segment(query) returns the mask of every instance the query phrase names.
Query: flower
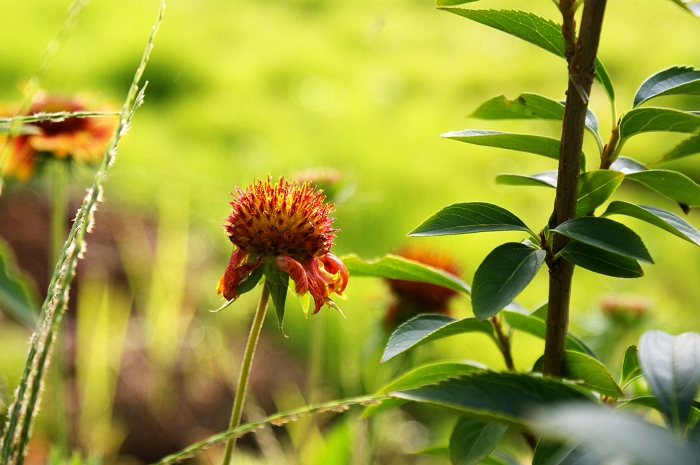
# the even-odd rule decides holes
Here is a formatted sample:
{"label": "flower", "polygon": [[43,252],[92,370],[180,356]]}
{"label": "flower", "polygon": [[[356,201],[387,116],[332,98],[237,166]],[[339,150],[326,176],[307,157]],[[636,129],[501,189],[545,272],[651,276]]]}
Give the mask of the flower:
{"label": "flower", "polygon": [[[458,295],[457,291],[448,288],[433,284],[397,279],[386,279],[395,300],[390,306],[384,319],[384,325],[387,330],[392,330],[413,317],[422,313],[430,313],[449,314],[448,304],[451,299]],[[461,271],[459,266],[449,254],[436,252],[425,248],[413,247],[405,247],[396,254],[403,257],[447,272],[454,275],[459,275]]]}
{"label": "flower", "polygon": [[600,303],[602,312],[611,322],[623,327],[630,328],[639,326],[647,320],[651,314],[651,303],[645,298],[641,296],[629,295],[609,295],[602,299]]}
{"label": "flower", "polygon": [[349,193],[346,185],[347,181],[344,177],[342,172],[333,168],[311,168],[293,175],[291,178],[299,182],[308,182],[312,186],[323,191],[326,198],[337,204],[340,201],[344,200]]}
{"label": "flower", "polygon": [[279,270],[288,274],[295,283],[295,290],[300,296],[310,292],[315,304],[314,314],[325,304],[333,305],[329,297],[332,292],[341,296],[348,282],[348,271],[340,259],[330,252],[337,229],[332,228],[333,218],[328,216],[333,210],[333,204],[324,203],[325,198],[321,191],[316,191],[307,183],[286,182],[282,176],[274,185],[269,175],[266,182],[258,180],[244,190],[236,188],[230,216],[226,220],[224,227],[229,239],[235,246],[227,267],[217,286],[217,292],[230,301],[238,296],[238,286],[267,259],[272,259]]}
{"label": "flower", "polygon": [[[107,116],[83,118],[70,117],[60,120],[42,120],[29,125],[35,130],[30,134],[17,135],[8,140],[10,150],[2,168],[3,175],[13,176],[23,181],[30,178],[41,155],[48,155],[65,160],[70,158],[83,162],[94,162],[100,160],[116,125],[116,117]],[[85,111],[87,106],[84,98],[39,92],[27,112],[29,116],[45,113]]]}

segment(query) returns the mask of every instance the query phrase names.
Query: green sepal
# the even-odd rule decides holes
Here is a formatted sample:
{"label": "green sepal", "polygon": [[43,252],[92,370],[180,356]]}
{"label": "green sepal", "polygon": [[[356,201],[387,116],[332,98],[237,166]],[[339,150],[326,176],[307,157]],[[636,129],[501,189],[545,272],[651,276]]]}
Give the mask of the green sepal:
{"label": "green sepal", "polygon": [[274,257],[266,257],[261,267],[265,278],[265,283],[270,293],[271,299],[277,313],[279,328],[284,336],[283,324],[289,279],[289,274],[279,269],[277,265]]}
{"label": "green sepal", "polygon": [[241,295],[250,291],[255,288],[260,281],[263,275],[263,266],[258,266],[241,280],[237,288],[237,294],[236,298],[226,301],[219,307],[209,312],[215,313],[219,312],[229,306],[238,299]]}

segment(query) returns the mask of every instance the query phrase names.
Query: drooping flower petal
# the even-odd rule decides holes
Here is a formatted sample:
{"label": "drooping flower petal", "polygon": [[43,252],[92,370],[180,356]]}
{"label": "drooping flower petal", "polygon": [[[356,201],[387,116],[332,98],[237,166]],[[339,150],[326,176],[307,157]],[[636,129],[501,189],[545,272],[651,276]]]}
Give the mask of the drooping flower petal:
{"label": "drooping flower petal", "polygon": [[248,261],[252,257],[238,249],[232,252],[228,265],[218,283],[216,288],[217,294],[221,294],[228,300],[236,299],[237,295],[237,291],[242,279],[260,265],[262,261],[261,257]]}
{"label": "drooping flower petal", "polygon": [[295,292],[300,295],[304,295],[309,289],[309,285],[307,275],[305,270],[299,262],[288,256],[280,256],[276,258],[277,266],[283,271],[289,274],[291,278],[295,283]]}

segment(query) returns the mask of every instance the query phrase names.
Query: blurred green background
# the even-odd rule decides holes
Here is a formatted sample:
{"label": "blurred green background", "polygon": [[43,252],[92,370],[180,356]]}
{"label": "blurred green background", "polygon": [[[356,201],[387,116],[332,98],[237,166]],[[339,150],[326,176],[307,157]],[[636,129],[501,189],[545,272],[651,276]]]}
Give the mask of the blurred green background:
{"label": "blurred green background", "polygon": [[[553,190],[497,186],[493,180],[499,173],[530,173],[557,168],[551,160],[440,139],[440,133],[467,128],[498,129],[558,137],[558,124],[539,122],[487,122],[465,118],[484,100],[503,93],[512,99],[525,91],[563,100],[567,81],[564,61],[499,32],[437,9],[427,0],[272,0],[265,2],[210,0],[170,0],[146,75],[149,84],[144,106],[138,111],[109,176],[94,238],[88,235],[88,254],[79,274],[68,340],[75,356],[74,442],[85,451],[103,454],[106,462],[142,463],[225,428],[230,402],[227,385],[235,374],[257,296],[254,291],[218,315],[207,312],[221,303],[214,289],[232,251],[221,225],[229,210],[230,191],[267,175],[291,177],[307,168],[330,167],[342,171],[354,194],[337,206],[335,226],[340,228],[334,252],[374,258],[413,242],[451,252],[462,265],[467,283],[486,254],[500,243],[523,238],[514,233],[437,238],[407,238],[405,234],[441,207],[458,201],[487,201],[507,207],[537,231],[547,222],[553,204]],[[380,322],[389,301],[385,284],[376,279],[351,279],[342,308],[347,320],[328,308],[306,321],[297,303],[290,299],[284,339],[270,318],[254,370],[253,391],[267,414],[303,404],[311,323],[324,325],[321,400],[370,392],[409,363],[445,357],[472,359],[503,368],[494,348],[478,336],[450,339],[420,349],[414,360],[378,366]],[[156,1],[124,0],[117,2],[93,1],[83,12],[41,85],[45,90],[69,93],[87,91],[120,105],[125,95],[157,11]],[[700,298],[700,253],[693,245],[637,222],[629,224],[639,231],[656,262],[641,280],[607,278],[577,269],[573,294],[572,330],[585,334],[598,332],[602,297],[643,295],[652,314],[648,324],[674,333],[700,329],[696,306]],[[677,64],[700,66],[700,23],[669,1],[618,0],[608,5],[599,56],[611,74],[618,96],[618,113],[624,113],[641,81],[658,70]],[[53,0],[22,2],[0,0],[0,100],[18,101],[22,84],[37,72],[43,51],[62,25],[69,2]],[[8,319],[0,320],[0,366],[4,402],[10,398],[23,363],[29,331]],[[336,419],[322,440],[287,427],[280,443],[317,444],[304,463],[355,463],[352,458],[323,458],[323,453],[363,435]],[[377,421],[391,423],[389,437],[377,441],[399,454],[442,439],[439,427],[430,431],[395,412]],[[639,136],[625,146],[625,155],[650,162],[682,138],[652,133]],[[543,348],[543,342],[518,334],[515,339],[515,362],[520,369],[530,368]],[[476,7],[529,9],[556,20],[558,11],[550,1],[482,1]],[[675,204],[625,183],[617,196],[679,212]],[[546,299],[547,274],[543,271],[517,301],[531,309]],[[591,103],[606,139],[611,122],[604,93],[595,86]],[[1,201],[23,194],[39,200],[46,195],[41,181],[24,187],[9,181]],[[46,402],[34,441],[52,441],[51,402]],[[155,428],[168,439],[144,440],[150,456],[124,449]],[[71,181],[75,198],[79,200],[91,177],[86,169]],[[444,463],[444,458],[385,458],[374,463]],[[454,304],[454,315],[469,316],[469,300],[463,297]],[[596,167],[594,140],[585,143],[590,169]],[[405,425],[407,441],[394,438],[395,424]],[[133,405],[147,405],[148,420],[135,414]],[[673,102],[697,110],[698,99]],[[685,164],[699,180],[696,158]],[[189,431],[166,432],[172,424]],[[195,405],[183,415],[179,405]],[[688,219],[700,226],[696,211]]]}

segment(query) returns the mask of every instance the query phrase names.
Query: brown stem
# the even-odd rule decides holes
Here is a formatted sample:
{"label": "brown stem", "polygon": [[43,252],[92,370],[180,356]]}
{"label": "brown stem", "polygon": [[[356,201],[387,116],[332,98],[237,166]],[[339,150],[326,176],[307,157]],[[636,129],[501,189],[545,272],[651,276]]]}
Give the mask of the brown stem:
{"label": "brown stem", "polygon": [[565,56],[569,62],[573,57],[575,53],[576,37],[576,24],[574,16],[575,12],[575,0],[559,0],[559,8],[563,18],[562,27],[562,32],[565,48]]}
{"label": "brown stem", "polygon": [[[556,226],[575,217],[581,154],[588,99],[595,74],[595,61],[601,32],[606,0],[586,0],[581,21],[580,37],[576,43],[574,53],[569,62],[569,79],[565,111],[563,121],[555,208]],[[550,278],[549,299],[543,371],[544,375],[562,376],[566,337],[568,328],[570,295],[574,264],[556,256],[570,241],[564,236],[555,233],[552,243],[552,259],[549,263]]]}
{"label": "brown stem", "polygon": [[511,353],[510,342],[508,335],[503,331],[503,326],[499,316],[495,316],[490,319],[494,325],[494,326],[499,343],[499,348],[504,358],[506,366],[509,371],[515,371],[515,368]]}
{"label": "brown stem", "polygon": [[601,158],[600,169],[609,169],[614,160],[614,155],[616,151],[620,139],[619,134],[619,127],[620,121],[618,121],[616,125],[611,132],[610,140],[605,146],[602,153]]}

